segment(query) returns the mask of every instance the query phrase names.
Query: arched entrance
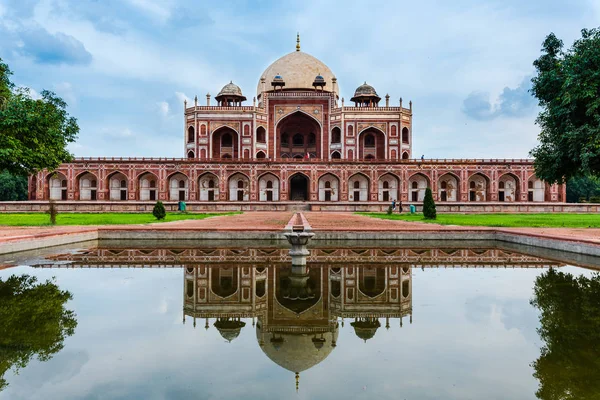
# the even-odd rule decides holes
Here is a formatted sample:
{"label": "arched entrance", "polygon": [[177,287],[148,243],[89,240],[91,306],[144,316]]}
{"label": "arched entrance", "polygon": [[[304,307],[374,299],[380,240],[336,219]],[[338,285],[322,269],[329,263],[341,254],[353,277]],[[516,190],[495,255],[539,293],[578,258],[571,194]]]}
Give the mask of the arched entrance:
{"label": "arched entrance", "polygon": [[276,156],[284,158],[307,158],[322,158],[321,139],[321,127],[318,121],[303,112],[298,111],[287,116],[277,123],[278,147]]}
{"label": "arched entrance", "polygon": [[309,194],[309,180],[305,175],[301,174],[294,174],[289,180],[289,199],[292,201],[307,201]]}

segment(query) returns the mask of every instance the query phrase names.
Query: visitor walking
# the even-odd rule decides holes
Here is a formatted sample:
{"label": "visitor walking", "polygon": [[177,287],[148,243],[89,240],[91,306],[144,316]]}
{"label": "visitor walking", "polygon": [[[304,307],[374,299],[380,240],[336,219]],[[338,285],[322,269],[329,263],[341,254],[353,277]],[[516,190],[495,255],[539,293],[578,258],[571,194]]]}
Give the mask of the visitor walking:
{"label": "visitor walking", "polygon": [[401,214],[403,210],[402,203],[401,199],[398,204],[398,210],[399,214]]}
{"label": "visitor walking", "polygon": [[396,207],[396,201],[394,198],[392,201],[391,208],[392,206],[392,211],[395,211]]}
{"label": "visitor walking", "polygon": [[421,161],[424,161],[424,155],[421,156]]}

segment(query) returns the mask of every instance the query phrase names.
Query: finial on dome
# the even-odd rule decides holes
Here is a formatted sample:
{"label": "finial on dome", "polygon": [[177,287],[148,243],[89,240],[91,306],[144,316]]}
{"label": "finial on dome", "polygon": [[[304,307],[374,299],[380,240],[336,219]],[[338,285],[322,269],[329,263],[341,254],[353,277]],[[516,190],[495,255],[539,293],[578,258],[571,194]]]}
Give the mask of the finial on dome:
{"label": "finial on dome", "polygon": [[295,373],[296,388],[296,392],[298,392],[299,388],[299,379],[300,377],[298,372]]}
{"label": "finial on dome", "polygon": [[297,34],[297,38],[296,51],[300,51],[300,37],[298,32]]}

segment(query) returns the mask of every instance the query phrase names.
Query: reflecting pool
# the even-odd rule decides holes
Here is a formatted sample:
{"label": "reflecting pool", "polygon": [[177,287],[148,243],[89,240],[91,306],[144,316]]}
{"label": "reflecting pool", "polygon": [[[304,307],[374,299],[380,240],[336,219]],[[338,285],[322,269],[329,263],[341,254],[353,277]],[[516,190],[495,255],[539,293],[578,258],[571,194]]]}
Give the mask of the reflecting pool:
{"label": "reflecting pool", "polygon": [[303,263],[292,263],[287,242],[202,242],[102,241],[0,257],[0,399],[310,399],[597,399],[600,392],[600,297],[599,259],[493,242],[312,242]]}

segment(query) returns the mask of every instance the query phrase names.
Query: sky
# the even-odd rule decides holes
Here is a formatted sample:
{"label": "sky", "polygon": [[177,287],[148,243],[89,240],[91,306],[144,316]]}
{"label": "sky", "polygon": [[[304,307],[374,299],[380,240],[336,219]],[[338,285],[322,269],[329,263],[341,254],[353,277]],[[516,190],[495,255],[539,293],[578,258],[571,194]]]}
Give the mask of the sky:
{"label": "sky", "polygon": [[534,124],[539,107],[528,91],[535,71],[532,63],[540,54],[541,42],[552,31],[569,47],[583,28],[600,27],[600,0],[527,0],[457,0],[452,2],[418,1],[327,1],[307,0],[300,2],[268,1],[103,0],[0,0],[0,56],[14,72],[13,83],[30,88],[33,97],[45,89],[54,91],[68,103],[68,112],[77,118],[81,129],[78,140],[69,149],[78,157],[122,156],[184,157],[183,101],[197,96],[203,105],[208,92],[214,97],[229,80],[239,85],[251,104],[259,77],[271,62],[295,49],[296,33],[300,32],[302,49],[326,63],[338,78],[342,98],[349,99],[364,80],[375,87],[381,97],[389,93],[391,105],[413,100],[413,155],[429,158],[524,158],[535,145],[539,128]]}

